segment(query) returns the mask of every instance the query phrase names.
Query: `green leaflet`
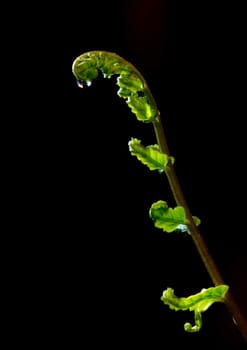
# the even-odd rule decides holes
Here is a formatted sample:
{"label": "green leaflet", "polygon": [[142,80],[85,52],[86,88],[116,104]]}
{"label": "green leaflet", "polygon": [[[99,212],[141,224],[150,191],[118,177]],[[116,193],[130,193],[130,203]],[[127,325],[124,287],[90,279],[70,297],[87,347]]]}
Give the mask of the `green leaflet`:
{"label": "green leaflet", "polygon": [[185,331],[190,332],[195,332],[200,330],[202,325],[202,318],[201,313],[207,310],[213,303],[218,302],[224,302],[224,298],[230,286],[222,284],[215,287],[211,287],[207,289],[202,289],[199,293],[186,297],[178,297],[174,294],[174,290],[171,288],[167,288],[163,293],[161,299],[164,304],[168,305],[170,309],[177,311],[180,310],[184,311],[189,310],[194,312],[195,325],[193,327],[188,321],[184,326]]}
{"label": "green leaflet", "polygon": [[79,86],[83,87],[83,83],[90,85],[92,81],[96,79],[100,70],[105,78],[110,78],[114,75],[118,75],[117,84],[119,87],[118,94],[120,97],[125,99],[127,104],[131,110],[136,116],[139,121],[148,122],[152,122],[159,113],[154,99],[144,78],[138,70],[129,62],[124,59],[120,56],[114,53],[105,51],[90,51],[81,55],[75,59],[72,65],[72,71],[77,80]]}
{"label": "green leaflet", "polygon": [[174,158],[167,155],[161,152],[158,145],[152,145],[146,146],[146,147],[141,144],[141,141],[133,137],[129,143],[128,142],[130,152],[134,156],[151,170],[155,170],[164,171],[165,168],[168,163],[169,159],[173,164],[174,162]]}
{"label": "green leaflet", "polygon": [[[160,200],[154,203],[153,203],[150,209],[149,214],[151,218],[154,222],[155,227],[159,228],[168,233],[175,231],[189,232],[187,230],[185,210],[182,206],[178,206],[174,208],[169,208],[165,201]],[[201,222],[199,218],[193,215],[194,222],[198,226]]]}
{"label": "green leaflet", "polygon": [[174,294],[174,290],[171,288],[167,288],[163,293],[161,299],[163,303],[169,305],[170,309],[177,310],[175,311],[182,310],[187,310],[192,311],[197,310],[203,312],[207,310],[214,302],[218,301],[222,301],[225,295],[229,288],[229,285],[218,285],[218,286],[205,289],[206,288],[202,289],[199,293],[186,297],[178,297]]}

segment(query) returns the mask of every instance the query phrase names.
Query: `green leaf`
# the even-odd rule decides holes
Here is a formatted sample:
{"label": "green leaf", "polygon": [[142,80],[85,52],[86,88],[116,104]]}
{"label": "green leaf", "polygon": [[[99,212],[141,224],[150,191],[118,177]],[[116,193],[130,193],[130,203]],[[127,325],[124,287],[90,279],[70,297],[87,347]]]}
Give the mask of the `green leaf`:
{"label": "green leaf", "polygon": [[205,311],[215,302],[223,301],[225,295],[230,286],[222,284],[214,287],[207,288],[207,289],[203,288],[199,293],[191,295],[187,297],[178,297],[174,294],[174,290],[171,288],[167,288],[163,293],[161,299],[163,303],[167,305],[172,309],[177,311],[180,310],[187,310],[192,311],[197,310],[201,312]]}
{"label": "green leaf", "polygon": [[136,116],[139,121],[146,122],[152,122],[159,113],[155,101],[147,84],[147,83],[141,73],[129,62],[120,56],[112,52],[102,51],[89,51],[77,57],[72,64],[72,71],[80,87],[83,87],[84,82],[89,86],[93,80],[94,80],[98,77],[98,73],[100,70],[105,78],[110,78],[114,75],[118,75],[116,84],[119,86],[118,95],[126,100],[127,105]]}
{"label": "green leaf", "polygon": [[[189,232],[186,223],[186,217],[184,208],[181,206],[177,206],[174,208],[170,208],[165,201],[160,200],[154,203],[153,203],[149,211],[149,215],[154,222],[155,227],[159,228],[168,233],[175,231]],[[200,224],[201,220],[193,215],[193,219],[196,225]]]}
{"label": "green leaf", "polygon": [[184,326],[185,331],[190,332],[195,332],[200,330],[202,325],[202,320],[201,313],[207,310],[213,303],[218,302],[224,302],[224,298],[230,286],[222,284],[217,286],[208,288],[206,289],[202,289],[199,293],[185,297],[178,297],[174,294],[174,290],[171,288],[167,288],[163,293],[161,297],[161,301],[165,304],[169,306],[169,308],[176,311],[180,310],[184,311],[189,310],[194,312],[195,325],[193,326],[187,321]]}
{"label": "green leaf", "polygon": [[155,170],[164,171],[165,168],[168,163],[169,159],[173,164],[174,162],[174,158],[167,155],[161,152],[158,145],[152,145],[146,146],[146,147],[141,144],[141,141],[133,137],[129,143],[128,142],[130,152],[134,156],[151,170]]}
{"label": "green leaf", "polygon": [[[133,74],[127,73],[129,74],[124,74],[120,75],[117,79],[117,84],[121,87],[118,93],[120,97],[128,97],[128,96],[127,92],[130,91],[135,94],[136,93],[138,93],[138,91],[142,91],[144,86],[142,80],[136,76],[136,74],[131,73]],[[125,93],[122,93],[122,91],[125,91]]]}
{"label": "green leaf", "polygon": [[185,220],[186,220],[184,208],[182,206],[178,206],[173,209],[168,207],[167,203],[161,200],[160,201],[153,203],[150,209],[150,216],[154,222],[155,227],[160,228],[164,231],[169,233],[175,231],[179,225],[185,225]]}

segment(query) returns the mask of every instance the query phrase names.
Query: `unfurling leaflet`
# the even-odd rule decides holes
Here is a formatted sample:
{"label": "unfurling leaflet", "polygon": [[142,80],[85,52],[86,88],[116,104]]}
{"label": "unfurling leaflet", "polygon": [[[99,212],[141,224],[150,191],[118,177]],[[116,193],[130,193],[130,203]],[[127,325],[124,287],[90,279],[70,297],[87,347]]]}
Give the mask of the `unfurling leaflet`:
{"label": "unfurling leaflet", "polygon": [[128,144],[131,155],[136,156],[139,161],[145,165],[151,170],[159,170],[157,171],[162,172],[164,171],[167,164],[168,164],[169,160],[173,163],[175,162],[174,158],[165,154],[161,152],[159,147],[156,143],[155,145],[143,146],[141,143],[141,141],[135,138],[132,138],[129,142]]}
{"label": "unfurling leaflet", "polygon": [[[155,227],[159,228],[168,233],[175,231],[185,232],[190,233],[188,232],[187,221],[185,211],[182,206],[177,206],[171,209],[165,201],[160,200],[154,203],[153,203],[150,209],[149,214],[154,223]],[[199,218],[195,216],[193,216],[194,223],[198,226],[201,222]]]}
{"label": "unfurling leaflet", "polygon": [[117,84],[119,87],[118,94],[120,97],[125,99],[127,104],[131,110],[136,116],[139,121],[148,122],[152,122],[159,113],[156,103],[146,82],[146,81],[142,75],[132,64],[115,53],[104,51],[90,51],[81,55],[75,59],[72,65],[72,71],[77,80],[79,86],[83,87],[83,82],[87,85],[91,85],[91,82],[97,78],[100,70],[104,78],[110,78],[114,75],[118,76],[117,79]]}
{"label": "unfurling leaflet", "polygon": [[188,321],[184,326],[185,331],[190,332],[196,332],[200,330],[202,326],[202,318],[201,313],[207,310],[213,303],[218,302],[224,302],[224,298],[230,286],[227,285],[223,284],[215,287],[211,287],[206,289],[202,289],[199,293],[186,297],[178,297],[174,294],[174,290],[171,288],[167,288],[163,293],[161,300],[164,304],[168,305],[170,309],[172,309],[176,311],[180,310],[184,311],[188,310],[190,311],[194,311],[194,316],[195,324],[193,327]]}

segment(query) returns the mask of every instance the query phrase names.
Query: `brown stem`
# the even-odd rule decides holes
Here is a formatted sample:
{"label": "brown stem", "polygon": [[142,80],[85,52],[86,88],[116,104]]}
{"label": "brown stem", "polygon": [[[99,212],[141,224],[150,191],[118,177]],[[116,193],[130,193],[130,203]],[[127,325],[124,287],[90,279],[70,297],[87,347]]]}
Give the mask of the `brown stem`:
{"label": "brown stem", "polygon": [[[195,224],[191,213],[185,198],[179,182],[172,162],[169,162],[165,170],[166,175],[176,203],[178,205],[183,206],[186,214],[186,223],[190,234],[198,252],[212,281],[216,285],[225,284],[223,279],[214,261],[202,236],[198,228]],[[234,322],[237,326],[239,330],[246,342],[247,342],[247,322],[242,313],[239,307],[235,301],[230,291],[228,291],[225,297],[225,303],[229,312],[232,316]],[[162,152],[170,156],[170,154],[159,113],[156,118],[153,122],[153,124],[157,141]]]}

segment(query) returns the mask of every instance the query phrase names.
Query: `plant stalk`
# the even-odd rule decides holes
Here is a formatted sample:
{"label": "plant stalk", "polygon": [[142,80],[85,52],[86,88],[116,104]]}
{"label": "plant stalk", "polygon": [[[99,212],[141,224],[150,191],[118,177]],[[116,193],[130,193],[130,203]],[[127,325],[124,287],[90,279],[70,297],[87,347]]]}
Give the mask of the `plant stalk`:
{"label": "plant stalk", "polygon": [[[184,208],[186,215],[186,225],[198,252],[207,271],[211,279],[215,286],[225,283],[221,274],[218,269],[198,228],[195,224],[190,210],[183,193],[172,162],[169,162],[165,170],[166,175],[176,204]],[[240,309],[230,291],[228,291],[225,297],[225,304],[232,317],[234,322],[244,339],[247,343],[247,321],[244,317]],[[171,157],[161,120],[159,113],[153,123],[153,125],[157,141],[161,151]]]}

